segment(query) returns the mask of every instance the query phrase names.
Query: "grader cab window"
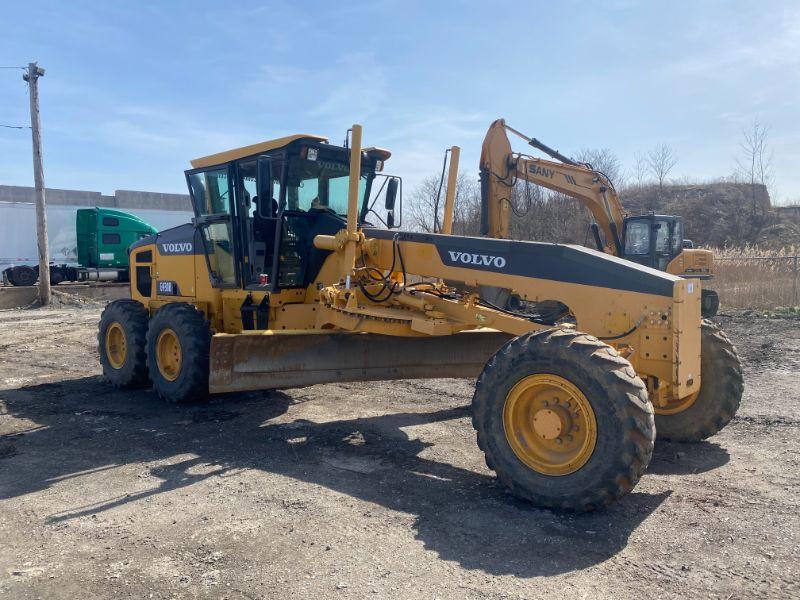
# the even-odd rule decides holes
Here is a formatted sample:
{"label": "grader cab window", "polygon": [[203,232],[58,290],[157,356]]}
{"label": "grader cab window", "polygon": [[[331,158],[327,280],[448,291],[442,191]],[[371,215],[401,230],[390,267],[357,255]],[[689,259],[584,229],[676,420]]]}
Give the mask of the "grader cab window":
{"label": "grader cab window", "polygon": [[213,284],[218,287],[231,287],[237,285],[235,250],[232,228],[231,192],[232,188],[227,167],[189,174],[188,179],[191,197],[195,212],[197,225],[201,229],[207,261]]}
{"label": "grader cab window", "polygon": [[[346,217],[348,206],[349,178],[349,164],[341,160],[327,160],[314,154],[312,149],[306,149],[306,156],[300,155],[290,160],[287,182],[286,210],[307,212],[312,209],[327,209]],[[359,184],[359,207],[363,201],[368,182],[368,174],[362,174]],[[313,161],[308,156],[310,151],[314,157]]]}
{"label": "grader cab window", "polygon": [[[332,235],[344,227],[344,220],[348,211],[349,176],[350,168],[348,154],[337,149],[307,146],[301,146],[289,156],[285,182],[285,193],[280,199],[280,233],[278,237],[277,286],[283,288],[306,287],[318,272],[326,253],[313,248],[313,238],[319,234]],[[374,173],[369,167],[363,166],[359,186],[359,208],[368,195]]]}
{"label": "grader cab window", "polygon": [[191,174],[189,180],[195,211],[198,216],[220,214],[230,214],[229,175],[226,168]]}

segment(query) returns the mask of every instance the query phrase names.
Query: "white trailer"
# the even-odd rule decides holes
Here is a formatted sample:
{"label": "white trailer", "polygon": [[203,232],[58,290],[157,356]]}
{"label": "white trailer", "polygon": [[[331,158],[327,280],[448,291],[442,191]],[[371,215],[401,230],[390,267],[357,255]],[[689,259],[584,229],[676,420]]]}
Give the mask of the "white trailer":
{"label": "white trailer", "polygon": [[[23,265],[34,267],[38,266],[38,257],[35,220],[35,205],[31,203],[11,202],[0,202],[0,273],[11,267]],[[90,207],[73,205],[48,205],[47,210],[50,262],[56,265],[78,266],[76,223],[76,213],[78,209]],[[151,209],[122,208],[118,209],[136,216],[160,230],[189,222],[194,215],[189,211],[178,211]]]}

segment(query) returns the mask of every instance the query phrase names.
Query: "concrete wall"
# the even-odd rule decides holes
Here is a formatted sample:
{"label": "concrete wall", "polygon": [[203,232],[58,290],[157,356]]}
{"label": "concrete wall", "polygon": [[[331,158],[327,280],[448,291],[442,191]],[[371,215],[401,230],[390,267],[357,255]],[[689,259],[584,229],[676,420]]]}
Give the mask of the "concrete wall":
{"label": "concrete wall", "polygon": [[[56,306],[63,303],[57,294],[61,293],[92,299],[101,302],[109,302],[116,299],[130,298],[130,289],[128,284],[113,283],[115,284],[60,284],[52,288],[57,293],[52,303]],[[38,286],[20,287],[4,286],[0,285],[0,310],[5,310],[26,307],[38,299]]]}
{"label": "concrete wall", "polygon": [[[149,209],[183,211],[192,211],[188,195],[138,191],[117,190],[113,196],[105,195],[98,192],[79,190],[67,190],[46,188],[46,200],[49,205],[90,206],[125,209]],[[33,187],[0,185],[0,202],[35,203],[35,192]]]}

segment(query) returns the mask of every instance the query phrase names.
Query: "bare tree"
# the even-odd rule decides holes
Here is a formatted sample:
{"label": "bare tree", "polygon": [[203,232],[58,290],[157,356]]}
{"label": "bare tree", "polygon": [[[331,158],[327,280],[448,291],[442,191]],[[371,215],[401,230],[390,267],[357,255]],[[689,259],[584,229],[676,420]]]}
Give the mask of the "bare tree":
{"label": "bare tree", "polygon": [[772,154],[768,147],[768,128],[760,124],[758,120],[754,120],[750,128],[742,130],[742,139],[740,143],[741,155],[736,159],[737,175],[742,179],[754,185],[759,183],[769,187],[773,179],[772,160]]}
{"label": "bare tree", "polygon": [[[440,176],[432,175],[427,177],[415,188],[410,197],[409,216],[413,228],[420,231],[434,232],[436,222],[441,226],[447,189],[446,182],[443,186],[439,195],[438,210],[438,218],[434,218],[437,194],[439,192]],[[479,230],[480,210],[480,188],[476,180],[461,172],[457,177],[456,194],[454,204],[453,233],[459,235],[477,235]]]}
{"label": "bare tree", "polygon": [[607,148],[601,148],[597,149],[589,148],[583,148],[575,156],[576,161],[589,164],[592,168],[601,172],[606,175],[616,187],[620,187],[624,185],[622,167],[620,160],[614,152]]}
{"label": "bare tree", "polygon": [[646,157],[646,162],[650,172],[657,183],[659,190],[661,190],[669,174],[678,162],[678,160],[673,149],[667,143],[661,143],[650,151]]}
{"label": "bare tree", "polygon": [[643,154],[637,152],[634,156],[633,177],[636,187],[641,188],[647,183],[648,173],[649,168],[648,166],[647,157]]}
{"label": "bare tree", "polygon": [[760,184],[769,188],[773,182],[772,154],[768,146],[768,128],[754,119],[751,125],[742,131],[742,139],[740,143],[741,154],[736,159],[736,177],[750,184],[751,188],[751,208],[748,239],[749,243],[755,243],[759,234],[765,225],[769,206],[764,206],[758,201],[759,191],[756,186]]}
{"label": "bare tree", "polygon": [[411,193],[409,205],[409,216],[411,227],[417,231],[432,232],[434,228],[434,207],[438,186],[439,176],[429,176],[422,180]]}

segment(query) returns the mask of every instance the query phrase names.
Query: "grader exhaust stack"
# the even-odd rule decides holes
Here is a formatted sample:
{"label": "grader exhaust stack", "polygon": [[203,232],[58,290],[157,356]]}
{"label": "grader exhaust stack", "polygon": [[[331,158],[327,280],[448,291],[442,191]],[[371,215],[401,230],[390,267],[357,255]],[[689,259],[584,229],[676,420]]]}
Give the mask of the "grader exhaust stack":
{"label": "grader exhaust stack", "polygon": [[[158,396],[173,402],[195,401],[213,393],[302,386],[328,382],[427,377],[477,377],[472,420],[488,464],[514,493],[540,506],[586,511],[608,505],[632,489],[648,464],[657,429],[671,439],[698,440],[714,434],[732,418],[741,396],[741,370],[732,345],[711,324],[701,323],[699,292],[692,282],[583,247],[451,235],[459,148],[453,148],[442,235],[375,228],[373,187],[391,153],[378,147],[362,148],[362,128],[354,124],[351,148],[336,147],[320,136],[298,134],[194,160],[186,176],[196,216],[194,222],[141,240],[131,247],[131,300],[114,301],[103,312],[99,328],[100,358],[106,378],[120,388],[150,381]],[[473,291],[485,286],[516,290],[523,302],[558,302],[567,310],[557,322],[495,306]]]}

